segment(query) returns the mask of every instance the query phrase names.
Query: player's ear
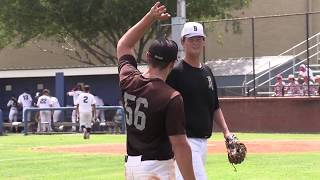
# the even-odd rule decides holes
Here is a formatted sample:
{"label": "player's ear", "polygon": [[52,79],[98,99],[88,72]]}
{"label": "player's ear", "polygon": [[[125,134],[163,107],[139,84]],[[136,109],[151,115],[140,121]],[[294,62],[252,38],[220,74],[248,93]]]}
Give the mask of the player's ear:
{"label": "player's ear", "polygon": [[149,51],[146,52],[147,62],[149,63],[151,59],[151,55]]}

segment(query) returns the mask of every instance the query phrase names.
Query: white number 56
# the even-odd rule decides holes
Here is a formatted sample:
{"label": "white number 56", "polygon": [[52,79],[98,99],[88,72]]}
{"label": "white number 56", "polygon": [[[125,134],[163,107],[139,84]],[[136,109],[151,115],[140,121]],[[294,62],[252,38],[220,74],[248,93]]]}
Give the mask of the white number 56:
{"label": "white number 56", "polygon": [[[146,116],[144,112],[140,110],[141,104],[144,108],[148,108],[148,102],[146,98],[142,98],[140,97],[136,98],[136,96],[129,94],[125,92],[124,94],[125,108],[127,116],[126,121],[129,126],[133,124],[134,122],[134,126],[141,131],[145,129],[146,121]],[[135,103],[135,108],[134,113],[130,106],[128,106],[128,101],[136,102]],[[139,120],[140,118],[140,122]]]}

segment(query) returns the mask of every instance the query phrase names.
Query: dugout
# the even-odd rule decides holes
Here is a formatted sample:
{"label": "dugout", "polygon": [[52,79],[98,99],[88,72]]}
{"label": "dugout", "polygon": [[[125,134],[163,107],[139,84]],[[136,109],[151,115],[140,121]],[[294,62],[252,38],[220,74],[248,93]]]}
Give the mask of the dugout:
{"label": "dugout", "polygon": [[58,97],[61,106],[73,106],[72,97],[67,96],[66,92],[70,90],[78,83],[89,84],[91,87],[92,93],[103,99],[105,105],[118,105],[118,100],[121,96],[119,86],[119,80],[117,67],[112,67],[103,66],[99,67],[81,67],[67,68],[45,69],[28,69],[0,70],[0,107],[3,111],[3,115],[5,122],[8,118],[9,109],[6,107],[7,103],[12,95],[18,97],[27,87],[30,91],[30,95],[34,96],[36,92],[41,92],[45,88],[51,90],[50,94]]}

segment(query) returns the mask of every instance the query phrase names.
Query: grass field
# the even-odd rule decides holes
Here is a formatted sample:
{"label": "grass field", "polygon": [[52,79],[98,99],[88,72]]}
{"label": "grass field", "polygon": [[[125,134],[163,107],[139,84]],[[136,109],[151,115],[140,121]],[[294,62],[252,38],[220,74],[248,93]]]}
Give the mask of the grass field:
{"label": "grass field", "polygon": [[[34,180],[63,179],[67,180],[72,179],[88,179],[96,180],[100,179],[109,180],[119,180],[124,179],[124,167],[123,156],[116,155],[94,154],[81,154],[45,152],[36,152],[34,148],[46,146],[74,145],[89,144],[125,143],[125,136],[121,135],[92,135],[89,141],[84,141],[79,133],[75,135],[31,135],[27,136],[17,135],[0,136],[0,179],[4,180],[8,179],[13,180]],[[226,154],[222,153],[209,155],[206,166],[209,179],[220,180],[245,180],[249,179],[256,180],[268,180],[272,179],[279,180],[302,180],[320,179],[320,149],[319,152],[312,153],[260,154],[249,153],[245,163],[237,166],[238,171],[234,172],[232,167],[227,161]],[[238,137],[242,140],[308,140],[320,141],[320,134],[265,134],[237,133]],[[222,141],[222,136],[219,134],[210,140],[216,141]]]}

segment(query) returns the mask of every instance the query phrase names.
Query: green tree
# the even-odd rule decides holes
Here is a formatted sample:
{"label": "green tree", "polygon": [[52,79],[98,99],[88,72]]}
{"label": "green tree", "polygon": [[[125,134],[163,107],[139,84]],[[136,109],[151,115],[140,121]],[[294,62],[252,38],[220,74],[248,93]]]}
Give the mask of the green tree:
{"label": "green tree", "polygon": [[[97,64],[114,65],[116,62],[115,51],[117,43],[120,37],[148,11],[155,1],[151,0],[138,1],[134,0],[0,0],[0,49],[13,44],[17,47],[21,47],[26,43],[31,41],[36,42],[39,40],[48,40],[58,42],[60,46],[64,51],[66,56],[77,61],[92,65]],[[187,0],[187,16],[188,20],[199,20],[205,18],[220,18],[229,17],[231,9],[239,9],[248,5],[250,0]],[[151,29],[140,41],[136,49],[136,53],[140,63],[143,51],[147,42],[156,36],[161,36],[169,32],[169,26],[160,26],[156,24]],[[176,16],[176,1],[165,0],[160,2],[166,5],[172,16]]]}

